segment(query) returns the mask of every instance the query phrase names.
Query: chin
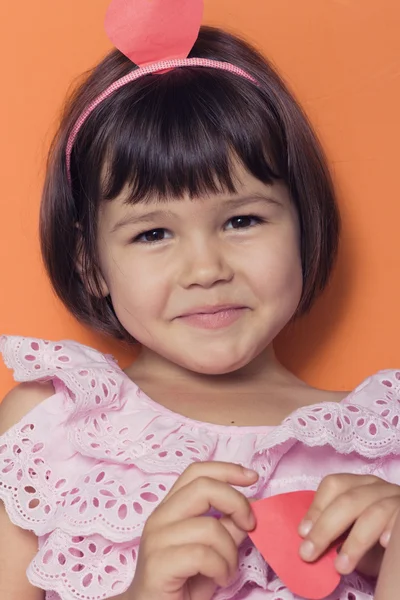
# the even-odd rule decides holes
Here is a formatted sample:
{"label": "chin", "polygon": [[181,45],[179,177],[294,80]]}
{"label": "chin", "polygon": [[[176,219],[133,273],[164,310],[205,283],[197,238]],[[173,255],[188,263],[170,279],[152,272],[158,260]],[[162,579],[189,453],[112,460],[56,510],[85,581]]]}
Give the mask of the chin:
{"label": "chin", "polygon": [[241,358],[235,357],[235,361],[232,356],[230,357],[216,357],[211,355],[211,353],[206,359],[204,356],[198,357],[190,357],[186,356],[184,360],[180,361],[176,361],[184,368],[193,372],[206,375],[223,375],[234,372],[244,367],[251,362],[252,357]]}

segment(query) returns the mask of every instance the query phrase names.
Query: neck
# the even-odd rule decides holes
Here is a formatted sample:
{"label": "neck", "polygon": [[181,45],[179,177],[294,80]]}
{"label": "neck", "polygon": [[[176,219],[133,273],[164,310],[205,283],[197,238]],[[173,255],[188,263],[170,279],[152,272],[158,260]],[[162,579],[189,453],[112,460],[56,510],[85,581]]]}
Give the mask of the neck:
{"label": "neck", "polygon": [[154,374],[157,374],[157,380],[187,389],[194,389],[228,391],[232,389],[238,390],[267,385],[281,384],[285,382],[292,382],[297,379],[282,366],[276,357],[272,343],[258,356],[242,368],[230,373],[219,375],[210,375],[193,372],[171,362],[147,348],[142,347],[138,357],[132,365],[126,369],[126,374],[134,380],[149,381],[155,380]]}

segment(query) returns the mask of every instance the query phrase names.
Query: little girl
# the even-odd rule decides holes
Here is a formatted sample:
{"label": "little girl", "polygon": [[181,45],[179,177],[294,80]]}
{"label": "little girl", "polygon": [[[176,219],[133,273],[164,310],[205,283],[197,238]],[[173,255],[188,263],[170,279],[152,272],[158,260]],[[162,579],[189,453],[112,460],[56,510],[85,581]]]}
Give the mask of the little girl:
{"label": "little girl", "polygon": [[[364,600],[372,598],[384,551],[400,506],[400,371],[379,372],[348,394],[313,389],[286,370],[274,356],[273,340],[290,320],[308,311],[329,280],[337,250],[339,220],[331,180],[319,144],[298,104],[268,62],[246,43],[218,29],[197,26],[195,43],[182,57],[165,52],[133,66],[130,52],[115,50],[99,64],[69,102],[50,152],[41,210],[41,240],[43,256],[54,290],[77,319],[101,332],[142,346],[138,358],[124,372],[111,357],[77,343],[3,336],[0,350],[20,385],[10,392],[0,407],[0,600],[99,600],[114,597],[124,600],[208,600],[212,599],[295,600],[295,596],[264,561],[247,535],[256,526],[250,500],[297,490],[317,490],[315,500],[298,531],[305,539],[299,551],[305,561],[315,561],[335,539],[350,530],[335,563],[342,580],[330,600]],[[121,31],[134,31],[134,19],[122,9],[117,11]]]}

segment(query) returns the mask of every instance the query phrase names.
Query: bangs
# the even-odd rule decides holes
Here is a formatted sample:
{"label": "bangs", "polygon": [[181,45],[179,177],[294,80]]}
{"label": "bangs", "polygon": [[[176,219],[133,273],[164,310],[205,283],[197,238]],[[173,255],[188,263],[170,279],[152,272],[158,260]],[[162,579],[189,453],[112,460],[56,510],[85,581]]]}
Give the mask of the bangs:
{"label": "bangs", "polygon": [[267,184],[287,176],[287,152],[282,125],[262,92],[255,84],[235,75],[207,68],[181,68],[162,74],[147,76],[126,86],[114,94],[91,119],[87,126],[96,134],[81,136],[92,141],[90,147],[82,147],[77,142],[75,163],[80,165],[79,177],[90,197],[96,188],[103,200],[112,200],[125,191],[127,203],[178,198],[188,195],[193,198],[211,194],[236,193],[238,162],[256,178]]}

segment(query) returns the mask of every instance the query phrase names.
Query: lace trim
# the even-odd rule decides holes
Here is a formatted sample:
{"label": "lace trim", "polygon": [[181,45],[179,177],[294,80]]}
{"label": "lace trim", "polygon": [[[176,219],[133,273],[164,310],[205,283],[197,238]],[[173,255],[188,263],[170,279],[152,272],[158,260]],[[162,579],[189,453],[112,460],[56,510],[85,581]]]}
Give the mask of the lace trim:
{"label": "lace trim", "polygon": [[[239,566],[238,577],[229,587],[218,589],[214,597],[215,600],[229,600],[236,597],[247,588],[258,587],[264,590],[266,600],[304,600],[293,594],[282,582],[265,562],[261,556],[248,539],[242,546],[239,556]],[[325,600],[370,600],[373,596],[373,586],[356,573],[354,573],[349,576],[343,578],[341,583],[332,595]]]}
{"label": "lace trim", "polygon": [[29,581],[34,585],[42,589],[57,592],[63,600],[100,600],[120,594],[127,590],[133,579],[137,558],[138,546],[118,544],[114,544],[98,536],[94,536],[87,538],[80,536],[71,537],[58,529],[53,532],[29,566],[27,573]]}
{"label": "lace trim", "polygon": [[[103,411],[99,413],[90,414],[74,421],[74,427],[69,429],[68,435],[71,442],[82,454],[101,460],[105,460],[118,464],[135,466],[147,473],[171,473],[180,474],[189,464],[207,460],[214,452],[218,439],[202,432],[201,441],[196,440],[196,432],[189,430],[170,418],[158,415],[144,405],[138,400],[134,409],[130,413],[125,425],[121,427],[120,417],[114,413]],[[142,422],[145,414],[148,414],[147,424],[141,431],[137,424],[139,418]]]}
{"label": "lace trim", "polygon": [[[85,537],[81,536],[70,537],[59,530],[55,530],[48,539],[29,567],[28,576],[31,583],[40,588],[57,592],[63,600],[99,600],[123,593],[131,586],[136,567],[138,550],[138,544],[114,544],[98,536]],[[300,600],[288,590],[265,562],[248,539],[239,550],[239,568],[237,578],[229,587],[217,590],[214,600],[228,600],[235,597],[249,584],[262,588],[266,593],[266,598],[273,600]],[[373,597],[372,585],[354,573],[344,579],[335,592],[326,600],[366,600]]]}
{"label": "lace trim", "polygon": [[[342,454],[349,454],[356,451],[361,457],[374,458],[400,453],[400,429],[377,412],[376,407],[367,408],[363,406],[354,404],[344,404],[326,403],[309,407],[304,407],[296,411],[285,420],[282,425],[273,430],[265,439],[259,439],[257,444],[259,452],[263,452],[265,448],[277,445],[293,438],[307,446],[320,446],[329,445]],[[400,416],[400,407],[397,402],[396,409],[396,416]]]}
{"label": "lace trim", "polygon": [[[38,535],[46,533],[52,528],[58,507],[62,504],[69,490],[67,478],[56,472],[49,464],[44,454],[46,447],[41,435],[37,433],[37,425],[29,416],[0,438],[0,497],[4,502],[11,520],[18,526],[32,530]],[[51,429],[51,420],[47,424]]]}
{"label": "lace trim", "polygon": [[124,382],[125,376],[117,367],[116,363],[110,355],[103,355],[97,351],[88,347],[72,341],[53,342],[39,339],[2,336],[0,340],[0,350],[7,367],[14,370],[14,377],[17,382],[36,381],[48,381],[54,378],[62,382],[65,386],[66,392],[75,405],[75,412],[79,413],[86,410],[92,410],[98,407],[113,409],[121,408],[119,392]]}

